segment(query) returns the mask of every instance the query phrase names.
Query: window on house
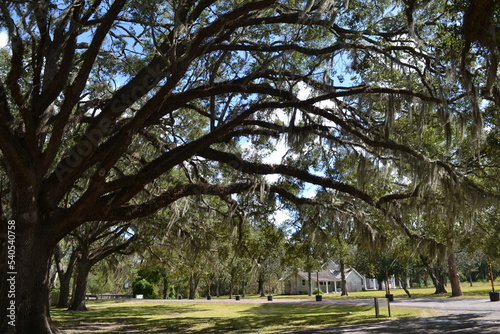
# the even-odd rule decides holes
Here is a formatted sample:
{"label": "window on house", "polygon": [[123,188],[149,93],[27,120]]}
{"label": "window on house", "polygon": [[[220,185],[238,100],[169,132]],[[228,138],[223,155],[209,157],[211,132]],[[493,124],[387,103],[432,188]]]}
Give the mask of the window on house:
{"label": "window on house", "polygon": [[302,280],[302,286],[305,286],[306,285],[306,281],[304,280]]}

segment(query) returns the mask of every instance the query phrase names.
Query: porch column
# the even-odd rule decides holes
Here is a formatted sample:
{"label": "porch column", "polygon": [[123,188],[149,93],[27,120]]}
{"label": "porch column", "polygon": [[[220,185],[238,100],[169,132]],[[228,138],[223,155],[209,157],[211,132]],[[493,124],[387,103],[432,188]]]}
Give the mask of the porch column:
{"label": "porch column", "polygon": [[335,282],[334,280],[334,292],[337,292],[336,280]]}
{"label": "porch column", "polygon": [[326,293],[328,294],[329,293],[328,289],[329,281],[327,281],[325,282],[326,286]]}

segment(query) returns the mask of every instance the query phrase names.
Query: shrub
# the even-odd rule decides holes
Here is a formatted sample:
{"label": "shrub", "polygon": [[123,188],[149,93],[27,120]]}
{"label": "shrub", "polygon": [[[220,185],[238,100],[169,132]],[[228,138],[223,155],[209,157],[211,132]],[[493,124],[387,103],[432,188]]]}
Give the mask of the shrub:
{"label": "shrub", "polygon": [[175,286],[171,285],[169,288],[168,297],[168,299],[176,299],[177,297],[176,293]]}
{"label": "shrub", "polygon": [[157,298],[153,285],[145,279],[143,279],[145,278],[134,281],[132,284],[132,288],[134,296],[135,295],[139,294],[140,296],[141,294],[147,299],[153,299]]}

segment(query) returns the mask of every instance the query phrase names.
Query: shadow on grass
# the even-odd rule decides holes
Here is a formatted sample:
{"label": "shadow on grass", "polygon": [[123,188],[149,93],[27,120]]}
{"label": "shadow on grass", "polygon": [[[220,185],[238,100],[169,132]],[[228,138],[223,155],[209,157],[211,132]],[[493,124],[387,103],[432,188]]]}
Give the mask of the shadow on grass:
{"label": "shadow on grass", "polygon": [[[365,306],[351,306],[287,305],[271,304],[251,305],[239,311],[233,316],[229,316],[221,309],[221,314],[213,314],[213,309],[207,309],[205,305],[196,304],[190,305],[170,305],[166,304],[156,305],[116,305],[99,308],[99,304],[95,304],[86,312],[73,312],[53,309],[53,318],[57,320],[56,324],[63,333],[94,333],[98,332],[113,333],[133,332],[142,333],[176,333],[180,332],[199,333],[217,333],[234,332],[241,333],[276,332],[287,329],[294,330],[304,329],[312,326],[319,327],[375,321],[373,314],[373,307]],[[212,312],[203,315],[206,310]]]}
{"label": "shadow on grass", "polygon": [[[163,319],[148,321],[149,332],[154,333],[163,333],[166,331],[180,331],[189,329],[189,333],[224,333],[228,332],[247,333],[254,333],[268,331],[277,331],[289,328],[297,330],[313,326],[317,327],[338,325],[348,323],[355,323],[373,321],[373,315],[369,316],[367,311],[372,311],[372,307],[348,307],[318,306],[288,305],[284,306],[266,305],[259,305],[240,312],[238,317],[221,317],[197,318],[181,316],[167,320]],[[360,315],[359,312],[366,312],[367,314]],[[145,331],[145,328],[136,327]],[[168,323],[168,327],[164,326]]]}
{"label": "shadow on grass", "polygon": [[412,333],[440,334],[445,333],[468,333],[483,334],[498,333],[498,323],[494,322],[483,321],[482,319],[478,318],[478,314],[448,314],[441,316],[435,316],[431,318],[403,319],[396,319],[370,325],[363,328],[359,328],[355,326],[329,327],[315,330],[297,331],[287,332],[290,334],[329,334],[352,333],[359,333],[360,329],[373,334],[389,334]]}
{"label": "shadow on grass", "polygon": [[[184,316],[190,313],[204,311],[199,305],[188,305],[184,306],[163,304],[155,305],[148,305],[138,304],[136,305],[118,304],[114,306],[105,305],[105,307],[100,307],[99,302],[95,302],[90,306],[88,311],[80,312],[70,311],[63,309],[51,309],[51,316],[56,326],[63,330],[71,330],[71,333],[94,333],[100,331],[104,333],[123,333],[124,330],[137,330],[142,333],[144,329],[149,329],[163,327],[167,324],[169,332],[173,332],[184,331],[192,326],[189,321],[176,321],[170,322],[170,316],[174,319],[180,315]],[[153,320],[158,317],[162,320]],[[178,319],[184,319],[184,317]]]}

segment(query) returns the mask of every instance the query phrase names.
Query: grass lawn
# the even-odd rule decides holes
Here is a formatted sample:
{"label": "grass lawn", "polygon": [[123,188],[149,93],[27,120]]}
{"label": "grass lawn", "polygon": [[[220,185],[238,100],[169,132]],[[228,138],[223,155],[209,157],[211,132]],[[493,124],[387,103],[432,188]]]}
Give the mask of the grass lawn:
{"label": "grass lawn", "polygon": [[[148,301],[90,301],[87,304],[90,310],[86,312],[73,312],[62,309],[51,309],[51,315],[57,326],[66,334],[87,333],[222,333],[228,332],[245,333],[271,333],[357,323],[376,321],[374,306],[348,306],[312,304],[278,303],[280,299],[305,299],[310,300],[314,298],[304,295],[295,295],[291,296],[274,296],[275,302],[267,302],[267,298],[261,298],[265,302],[261,304],[245,303],[245,297],[239,302],[217,303],[217,297],[210,303],[183,302],[179,301],[172,302]],[[489,298],[488,293],[492,288],[488,283],[477,283],[472,287],[464,283],[462,287],[465,297],[476,298]],[[432,310],[399,307],[392,307],[392,318],[428,316],[436,313]],[[361,299],[385,296],[385,291],[364,291],[366,292],[350,293],[348,297],[342,297],[338,294],[324,294],[322,299]],[[413,298],[449,298],[451,294],[433,295],[434,288],[410,289]],[[408,298],[403,289],[394,289],[390,291],[397,298]],[[246,295],[246,298],[260,298]],[[229,298],[224,295],[220,300]],[[385,311],[381,315],[388,315]]]}
{"label": "grass lawn", "polygon": [[[74,312],[58,309],[52,309],[52,317],[58,327],[66,333],[175,333],[179,332],[196,333],[222,333],[226,332],[247,333],[270,333],[356,323],[376,321],[374,307],[370,306],[344,306],[322,305],[288,304],[278,303],[255,304],[245,303],[243,299],[241,303],[219,303],[171,302],[139,301],[92,301],[88,303],[89,311],[83,312]],[[432,315],[435,311],[419,309],[398,307],[392,309],[392,318],[403,317]],[[387,311],[381,312],[387,319]]]}

